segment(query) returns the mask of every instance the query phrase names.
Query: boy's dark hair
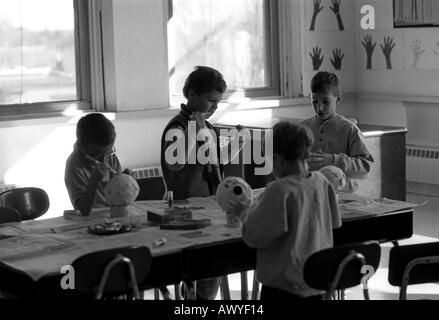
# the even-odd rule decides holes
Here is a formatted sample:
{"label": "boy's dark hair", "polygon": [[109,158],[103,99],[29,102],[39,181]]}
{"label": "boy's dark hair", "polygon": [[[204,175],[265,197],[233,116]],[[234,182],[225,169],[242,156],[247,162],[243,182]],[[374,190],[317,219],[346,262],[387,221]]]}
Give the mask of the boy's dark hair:
{"label": "boy's dark hair", "polygon": [[297,159],[303,160],[308,157],[308,151],[314,142],[313,134],[309,129],[301,125],[286,121],[283,121],[276,124],[273,129],[273,152],[284,156],[287,161],[293,161]]}
{"label": "boy's dark hair", "polygon": [[319,72],[315,74],[311,81],[311,92],[316,93],[331,93],[335,96],[337,96],[341,93],[340,86],[340,82],[338,77],[336,74],[328,72]]}
{"label": "boy's dark hair", "polygon": [[107,146],[115,141],[116,134],[114,126],[110,120],[109,120],[103,115],[99,113],[93,113],[87,115],[83,117],[78,121],[76,130],[76,134],[78,141],[82,144],[90,144],[88,143],[96,144],[102,146]]}
{"label": "boy's dark hair", "polygon": [[197,66],[193,72],[188,76],[185,82],[183,89],[183,93],[186,99],[190,98],[189,97],[189,91],[192,90],[198,95],[215,90],[216,91],[222,94],[226,91],[227,85],[221,73],[215,69],[209,67],[203,66]]}

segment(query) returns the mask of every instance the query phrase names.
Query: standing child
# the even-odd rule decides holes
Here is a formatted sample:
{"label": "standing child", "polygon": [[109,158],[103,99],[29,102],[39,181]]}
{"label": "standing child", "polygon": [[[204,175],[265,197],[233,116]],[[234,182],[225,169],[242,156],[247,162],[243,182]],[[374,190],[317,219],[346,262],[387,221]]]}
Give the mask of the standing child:
{"label": "standing child", "polygon": [[242,232],[244,240],[250,247],[257,249],[257,261],[256,270],[258,279],[262,284],[261,299],[268,301],[290,300],[304,298],[321,299],[323,292],[312,289],[304,281],[303,271],[306,260],[314,253],[333,246],[333,228],[341,227],[341,222],[335,190],[324,176],[318,171],[308,172],[306,160],[309,155],[313,141],[312,133],[303,126],[287,122],[280,122],[273,128],[273,172],[277,179],[268,185],[266,189],[250,207],[246,215],[242,215],[244,204],[235,205],[234,210],[242,218]]}
{"label": "standing child", "polygon": [[315,114],[315,116],[302,122],[303,125],[309,128],[312,132],[316,141],[308,162],[311,170],[318,170],[323,167],[333,165],[339,168],[346,174],[347,180],[347,191],[355,191],[355,183],[350,179],[365,179],[370,171],[374,160],[366,145],[365,140],[359,128],[352,122],[341,115],[336,113],[336,105],[342,101],[342,94],[340,89],[339,80],[335,74],[327,72],[319,72],[311,79],[311,99]]}
{"label": "standing child", "polygon": [[69,194],[70,199],[75,209],[79,209],[83,215],[89,215],[92,208],[109,206],[108,205],[103,192],[107,182],[116,174],[121,172],[121,165],[115,153],[114,144],[116,136],[115,129],[111,121],[101,114],[97,113],[92,113],[81,118],[78,122],[76,132],[77,140],[74,146],[74,150],[67,160],[65,171],[65,184]]}
{"label": "standing child", "polygon": [[[202,197],[214,195],[222,179],[222,175],[219,158],[220,153],[218,136],[213,126],[206,120],[214,114],[227,86],[221,73],[211,67],[199,66],[187,77],[183,90],[184,95],[187,100],[187,104],[182,104],[180,112],[170,120],[163,133],[161,141],[161,165],[167,189],[173,191],[174,199],[185,199],[191,197]],[[197,298],[211,300],[216,297],[219,286],[219,279],[218,278],[197,281]],[[198,151],[205,143],[208,147],[209,158],[207,162],[199,161]],[[203,136],[202,143],[196,136]]]}

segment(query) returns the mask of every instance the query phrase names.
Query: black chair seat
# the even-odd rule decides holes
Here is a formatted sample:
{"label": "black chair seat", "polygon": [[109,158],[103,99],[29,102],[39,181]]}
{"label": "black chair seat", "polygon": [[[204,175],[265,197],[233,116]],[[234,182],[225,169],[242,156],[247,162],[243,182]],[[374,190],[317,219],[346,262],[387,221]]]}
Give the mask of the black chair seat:
{"label": "black chair seat", "polygon": [[[365,242],[361,243],[355,243],[346,245],[338,246],[320,251],[311,255],[305,263],[304,272],[304,278],[306,283],[311,287],[318,290],[332,291],[337,290],[343,290],[361,284],[364,276],[369,272],[374,272],[378,269],[381,250],[378,242]],[[371,270],[364,269],[363,266],[370,266]],[[339,278],[337,280],[337,274],[339,274]]]}
{"label": "black chair seat", "polygon": [[29,187],[25,188],[20,188],[8,190],[0,194],[0,206],[10,207],[15,209],[20,213],[22,220],[32,220],[37,218],[41,216],[48,211],[50,204],[49,199],[47,193],[43,190],[39,188]]}
{"label": "black chair seat", "polygon": [[12,208],[8,207],[0,207],[0,224],[4,223],[13,222],[18,222],[22,221],[22,219],[20,213],[16,210]]}
{"label": "black chair seat", "polygon": [[[75,272],[75,289],[86,296],[96,296],[100,284],[104,275],[108,276],[104,288],[105,295],[110,297],[132,293],[137,289],[138,284],[145,280],[149,272],[151,265],[151,254],[149,248],[144,246],[138,247],[125,247],[99,251],[84,255],[75,260],[72,265]],[[106,267],[118,260],[107,274],[105,273]],[[130,264],[132,265],[134,273],[135,283],[133,283],[132,273],[130,275]],[[129,262],[120,260],[121,257],[129,259]]]}
{"label": "black chair seat", "polygon": [[390,250],[389,263],[389,269],[388,280],[391,285],[400,287],[400,300],[406,300],[407,286],[409,285],[439,282],[439,242],[432,242],[434,243],[429,243],[409,245],[394,247]]}

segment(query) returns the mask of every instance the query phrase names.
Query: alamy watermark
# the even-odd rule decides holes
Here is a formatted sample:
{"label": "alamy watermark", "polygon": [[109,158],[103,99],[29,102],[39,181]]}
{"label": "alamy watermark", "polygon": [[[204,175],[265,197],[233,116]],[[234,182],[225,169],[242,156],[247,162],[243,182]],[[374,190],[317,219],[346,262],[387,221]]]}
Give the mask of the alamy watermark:
{"label": "alamy watermark", "polygon": [[[178,128],[173,128],[167,131],[165,137],[165,141],[170,143],[165,151],[165,160],[168,165],[172,165],[199,164],[203,165],[210,164],[214,165],[223,164],[255,164],[254,175],[267,175],[272,172],[273,164],[272,160],[273,152],[273,140],[272,129],[264,130],[251,130],[244,128],[239,130],[235,128],[220,128],[219,133],[220,139],[218,139],[216,131],[208,128],[203,128],[197,131],[196,121],[189,121],[186,132]],[[219,152],[218,156],[218,141],[220,141]]]}

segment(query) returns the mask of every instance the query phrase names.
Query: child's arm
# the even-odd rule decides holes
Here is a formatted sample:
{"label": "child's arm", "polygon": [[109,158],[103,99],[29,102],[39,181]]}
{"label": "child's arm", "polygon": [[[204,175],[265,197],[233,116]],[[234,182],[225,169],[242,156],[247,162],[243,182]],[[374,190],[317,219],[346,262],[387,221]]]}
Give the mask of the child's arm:
{"label": "child's arm", "polygon": [[246,243],[251,247],[261,249],[269,247],[275,240],[288,231],[286,205],[287,195],[280,185],[276,183],[274,183],[269,186],[256,202],[252,205],[243,221],[242,230],[243,237]]}
{"label": "child's arm", "polygon": [[333,165],[341,169],[345,174],[347,178],[354,179],[365,179],[370,171],[372,164],[374,161],[373,157],[369,151],[365,142],[364,138],[358,128],[353,127],[349,133],[349,144],[347,154],[343,153],[338,154],[324,153],[323,152],[311,153],[310,157],[307,160],[311,170],[318,170],[326,166]]}
{"label": "child's arm", "polygon": [[80,210],[81,214],[88,216],[90,213],[93,206],[99,182],[100,182],[107,173],[108,169],[102,164],[97,164],[94,169],[87,183],[87,186],[84,192],[77,201],[76,207]]}
{"label": "child's arm", "polygon": [[372,164],[374,160],[366,144],[363,136],[359,129],[353,126],[349,134],[349,139],[348,154],[341,154],[335,155],[334,165],[338,167],[343,170],[348,178],[353,179],[365,179],[369,173],[371,169]]}
{"label": "child's arm", "polygon": [[328,197],[330,208],[331,213],[332,227],[333,229],[340,228],[342,224],[341,216],[340,213],[339,209],[338,200],[335,189],[333,188],[331,184],[328,184]]}

